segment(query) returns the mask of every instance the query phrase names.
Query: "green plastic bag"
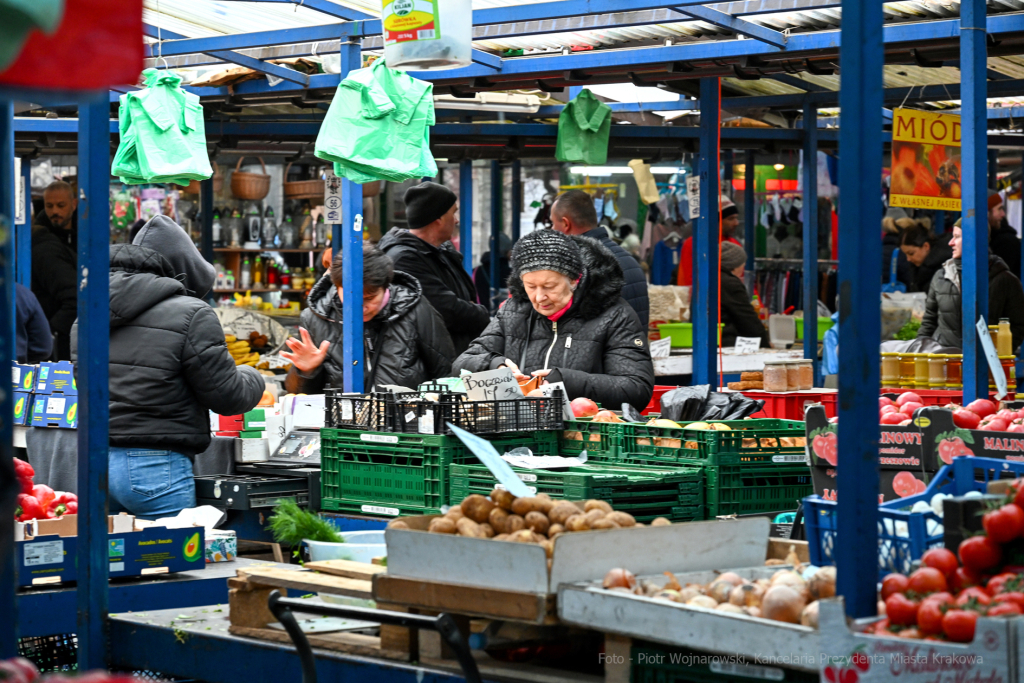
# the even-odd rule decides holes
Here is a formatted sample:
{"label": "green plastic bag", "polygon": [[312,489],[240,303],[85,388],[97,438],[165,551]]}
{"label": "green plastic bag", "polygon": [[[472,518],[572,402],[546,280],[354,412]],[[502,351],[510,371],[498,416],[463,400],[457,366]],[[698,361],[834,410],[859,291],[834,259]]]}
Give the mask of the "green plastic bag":
{"label": "green plastic bag", "polygon": [[187,186],[191,180],[206,180],[214,174],[207,154],[203,109],[198,97],[180,89],[181,77],[171,72],[148,69],[143,72],[146,88],[120,95],[119,120],[120,143],[112,165],[112,173],[128,184],[171,183]]}
{"label": "green plastic bag", "polygon": [[429,128],[436,122],[433,103],[432,85],[387,67],[382,58],[369,67],[353,71],[339,85],[316,140],[315,156],[333,162],[336,175],[360,184],[378,180],[401,182],[412,178],[433,177],[437,175],[437,167],[429,147]]}
{"label": "green plastic bag", "polygon": [[64,0],[0,0],[0,16],[3,20],[0,24],[0,71],[5,70],[19,55],[32,29],[37,28],[48,34],[53,33],[58,27],[64,14]]}
{"label": "green plastic bag", "polygon": [[598,165],[606,163],[611,123],[611,108],[599,100],[588,90],[584,88],[578,96],[564,107],[559,118],[555,156],[557,161]]}

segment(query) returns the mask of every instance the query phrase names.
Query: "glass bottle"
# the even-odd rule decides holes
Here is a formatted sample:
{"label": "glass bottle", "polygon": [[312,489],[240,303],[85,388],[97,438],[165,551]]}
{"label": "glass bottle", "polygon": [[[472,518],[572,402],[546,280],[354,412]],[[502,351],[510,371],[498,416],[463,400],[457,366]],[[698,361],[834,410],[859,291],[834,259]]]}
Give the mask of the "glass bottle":
{"label": "glass bottle", "polygon": [[947,378],[946,389],[962,389],[962,355],[956,354],[951,354],[946,357],[947,362],[946,367]]}
{"label": "glass bottle", "polygon": [[315,243],[318,248],[326,246],[327,242],[327,226],[322,215],[318,217],[315,227]]}
{"label": "glass bottle", "polygon": [[248,203],[245,213],[245,238],[247,243],[260,245],[261,235],[262,215],[258,203],[254,201]]}
{"label": "glass bottle", "polygon": [[263,264],[261,257],[257,255],[255,258],[252,269],[252,283],[253,287],[258,289],[263,287],[263,270],[264,272]]}
{"label": "glass bottle", "polygon": [[211,231],[212,233],[212,238],[213,248],[224,247],[223,225],[222,227],[219,211],[215,210],[213,214],[212,227]]}
{"label": "glass bottle", "polygon": [[929,380],[928,385],[929,389],[944,390],[946,387],[946,356],[941,354],[928,354],[929,374]]}
{"label": "glass bottle", "polygon": [[280,227],[279,238],[281,249],[293,249],[297,248],[298,242],[298,235],[296,227],[293,222],[291,215],[287,215]]}
{"label": "glass bottle", "polygon": [[244,290],[251,288],[252,277],[251,266],[248,257],[243,260],[239,275],[239,287]]}
{"label": "glass bottle", "polygon": [[898,353],[890,352],[883,352],[881,355],[881,383],[883,387],[898,387],[900,378],[900,362]]}
{"label": "glass bottle", "polygon": [[277,289],[279,285],[279,279],[276,261],[268,260],[266,264],[266,272],[265,276],[266,282],[266,287],[270,289]]}
{"label": "glass bottle", "polygon": [[1008,318],[1000,318],[999,322],[996,342],[997,350],[997,355],[1000,357],[1013,356],[1012,341],[1012,334]]}
{"label": "glass bottle", "polygon": [[916,384],[915,363],[917,354],[906,353],[900,355],[899,388],[914,388]]}
{"label": "glass bottle", "polygon": [[914,387],[918,389],[929,389],[930,383],[929,354],[915,354],[915,366]]}
{"label": "glass bottle", "polygon": [[281,269],[280,276],[280,285],[281,289],[291,289],[292,285],[291,278],[291,274],[286,267]]}
{"label": "glass bottle", "polygon": [[272,207],[268,205],[264,213],[262,229],[262,247],[270,249],[277,247],[277,240],[278,228],[275,220],[275,216]]}

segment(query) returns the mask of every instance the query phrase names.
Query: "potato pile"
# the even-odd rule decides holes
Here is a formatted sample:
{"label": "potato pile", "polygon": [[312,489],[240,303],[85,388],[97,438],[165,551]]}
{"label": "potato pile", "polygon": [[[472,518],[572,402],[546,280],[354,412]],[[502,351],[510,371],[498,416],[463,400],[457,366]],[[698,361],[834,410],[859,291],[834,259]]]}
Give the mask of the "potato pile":
{"label": "potato pile", "polygon": [[[553,555],[553,540],[562,533],[641,526],[630,514],[613,510],[610,504],[601,500],[587,500],[581,509],[575,502],[555,501],[543,493],[530,497],[516,497],[507,491],[495,489],[486,497],[477,493],[466,497],[459,506],[454,506],[444,515],[431,520],[428,532],[523,543],[536,543],[544,548],[548,557]],[[666,526],[672,524],[666,517],[651,521],[651,526]],[[410,528],[401,519],[390,522],[388,528]]]}

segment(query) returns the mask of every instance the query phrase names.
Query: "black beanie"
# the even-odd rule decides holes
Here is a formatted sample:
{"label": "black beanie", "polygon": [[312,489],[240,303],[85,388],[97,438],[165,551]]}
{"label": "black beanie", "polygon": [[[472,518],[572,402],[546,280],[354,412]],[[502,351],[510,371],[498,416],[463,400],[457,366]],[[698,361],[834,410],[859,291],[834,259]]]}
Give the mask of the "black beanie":
{"label": "black beanie", "polygon": [[404,198],[408,228],[413,230],[423,228],[443,216],[457,202],[457,197],[454,192],[445,186],[432,182],[423,182],[406,190]]}
{"label": "black beanie", "polygon": [[730,217],[738,214],[738,209],[736,205],[732,204],[722,209],[721,213],[721,217],[723,220]]}
{"label": "black beanie", "polygon": [[513,271],[516,275],[543,270],[549,270],[563,274],[575,281],[583,274],[582,256],[578,245],[569,237],[552,229],[541,228],[523,237],[515,243],[511,256],[511,263]]}

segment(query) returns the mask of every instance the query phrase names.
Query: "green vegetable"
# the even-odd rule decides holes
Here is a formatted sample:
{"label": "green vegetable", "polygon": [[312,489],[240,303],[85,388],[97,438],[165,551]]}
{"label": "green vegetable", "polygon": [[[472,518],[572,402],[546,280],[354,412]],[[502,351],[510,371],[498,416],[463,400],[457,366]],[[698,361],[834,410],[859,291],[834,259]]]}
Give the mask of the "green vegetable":
{"label": "green vegetable", "polygon": [[292,500],[283,500],[278,503],[268,521],[274,538],[276,542],[293,546],[298,546],[304,540],[323,542],[343,543],[343,539],[334,526],[313,513],[302,509]]}
{"label": "green vegetable", "polygon": [[916,338],[919,329],[922,322],[911,319],[901,328],[894,338],[897,340],[912,340]]}

